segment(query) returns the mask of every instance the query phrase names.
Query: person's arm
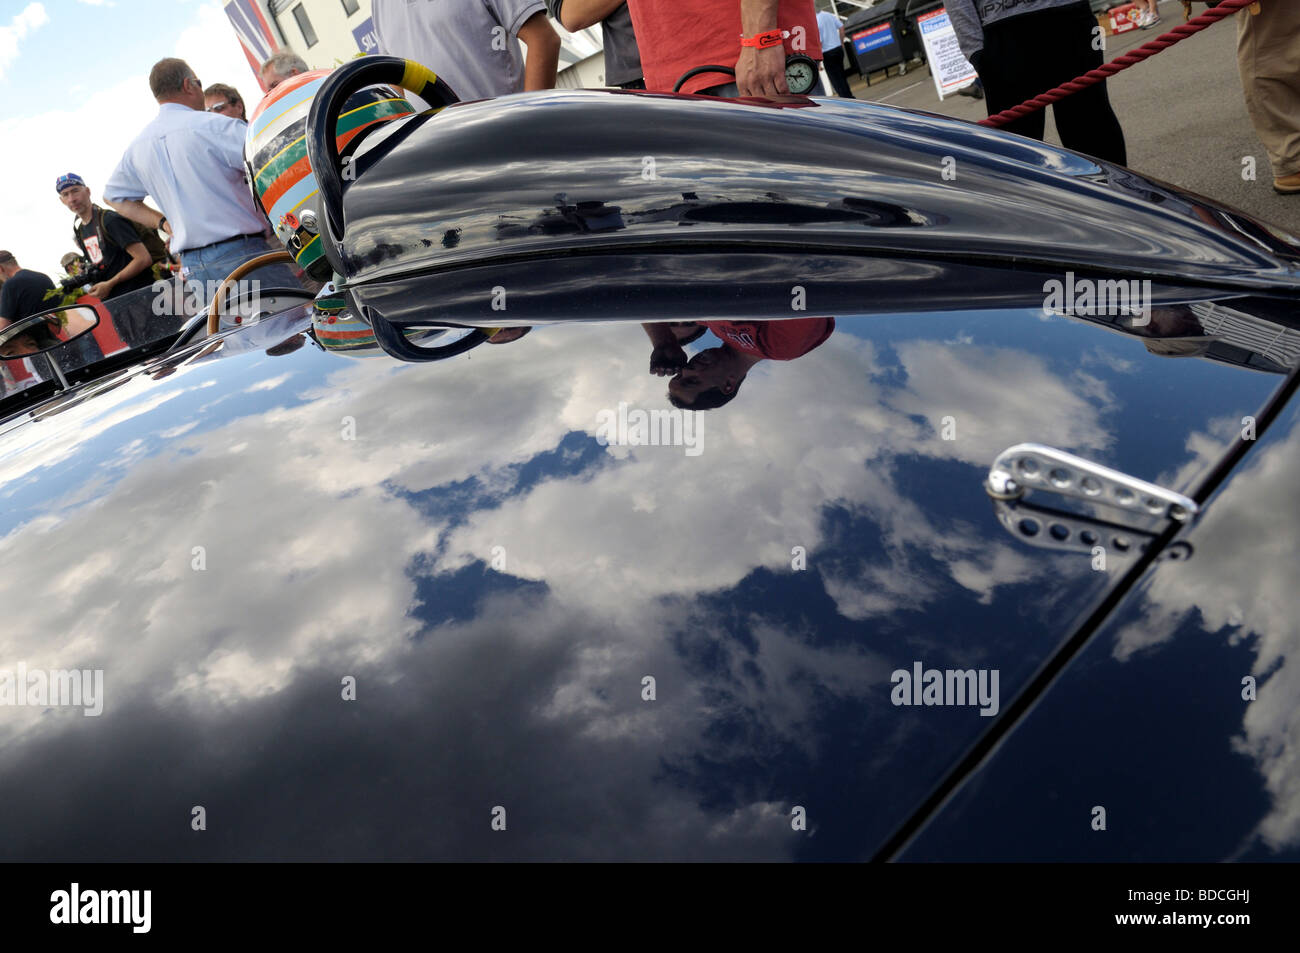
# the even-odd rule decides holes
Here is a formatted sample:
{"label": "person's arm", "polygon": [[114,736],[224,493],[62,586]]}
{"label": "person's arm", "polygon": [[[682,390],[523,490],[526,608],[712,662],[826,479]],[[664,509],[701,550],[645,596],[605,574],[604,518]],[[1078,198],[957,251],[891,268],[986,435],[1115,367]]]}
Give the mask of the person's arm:
{"label": "person's arm", "polygon": [[978,70],[977,61],[984,45],[983,27],[973,0],[946,0],[945,5],[960,47],[966,59]]}
{"label": "person's arm", "polygon": [[105,204],[123,216],[152,228],[159,228],[160,213],[146,205],[143,200],[148,194],[148,190],[135,171],[128,153],[121,160],[105,184],[103,194]]}
{"label": "person's arm", "polygon": [[527,46],[524,86],[525,91],[541,90],[555,88],[560,48],[560,40],[543,11],[539,11],[526,20],[516,35]]}
{"label": "person's arm", "polygon": [[113,200],[106,197],[105,202],[118,213],[131,220],[156,230],[164,231],[169,241],[172,236],[171,225],[161,213],[140,200],[132,199],[123,199]]}
{"label": "person's arm", "polygon": [[137,276],[152,266],[152,257],[143,242],[136,242],[126,246],[125,250],[131,257],[131,261],[116,274],[101,282],[92,285],[87,293],[103,300],[113,291],[116,286]]}
{"label": "person's arm", "polygon": [[626,0],[546,0],[549,11],[569,32],[576,32],[599,23],[623,6]]}
{"label": "person's arm", "polygon": [[[785,95],[789,92],[785,77],[785,51],[783,43],[762,50],[752,47],[743,47],[736,63],[736,81],[740,96],[768,96]],[[749,37],[778,28],[778,0],[740,0],[743,37]]]}

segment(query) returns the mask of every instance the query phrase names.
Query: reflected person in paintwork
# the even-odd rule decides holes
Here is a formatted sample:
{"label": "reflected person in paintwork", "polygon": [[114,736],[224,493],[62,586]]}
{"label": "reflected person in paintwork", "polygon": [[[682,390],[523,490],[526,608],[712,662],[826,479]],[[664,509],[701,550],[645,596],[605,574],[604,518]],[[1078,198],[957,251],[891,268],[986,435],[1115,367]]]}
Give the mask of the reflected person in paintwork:
{"label": "reflected person in paintwork", "polygon": [[1122,330],[1139,337],[1148,352],[1161,357],[1203,357],[1214,360],[1232,360],[1231,354],[1251,356],[1251,366],[1283,372],[1300,364],[1300,329],[1286,315],[1288,304],[1255,299],[1153,307],[1145,324],[1132,319],[1121,324]]}
{"label": "reflected person in paintwork", "polygon": [[642,324],[653,345],[649,373],[659,376],[672,376],[668,388],[668,400],[677,408],[695,410],[715,409],[729,403],[735,396],[751,368],[762,360],[788,361],[801,357],[820,346],[834,330],[834,318],[819,317],[770,321],[706,321],[701,324],[723,342],[720,346],[709,348],[688,359],[682,347],[685,337],[694,340],[700,335],[685,328],[664,324]]}

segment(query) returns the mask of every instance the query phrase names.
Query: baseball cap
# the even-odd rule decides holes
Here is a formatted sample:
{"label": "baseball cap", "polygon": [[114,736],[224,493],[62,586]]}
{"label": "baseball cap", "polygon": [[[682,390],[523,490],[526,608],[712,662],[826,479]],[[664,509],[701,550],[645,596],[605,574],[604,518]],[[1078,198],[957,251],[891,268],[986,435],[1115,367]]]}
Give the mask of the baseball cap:
{"label": "baseball cap", "polygon": [[56,184],[56,191],[61,194],[66,188],[74,186],[85,186],[84,180],[78,175],[74,173],[68,173],[58,177]]}

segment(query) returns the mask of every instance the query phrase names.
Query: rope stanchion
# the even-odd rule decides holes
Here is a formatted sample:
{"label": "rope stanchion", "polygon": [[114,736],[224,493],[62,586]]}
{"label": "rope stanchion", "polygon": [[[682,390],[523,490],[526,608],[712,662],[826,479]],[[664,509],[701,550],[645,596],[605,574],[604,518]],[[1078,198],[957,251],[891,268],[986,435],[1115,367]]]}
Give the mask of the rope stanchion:
{"label": "rope stanchion", "polygon": [[1172,46],[1246,7],[1262,2],[1277,2],[1277,0],[1222,0],[1218,6],[1208,9],[1204,13],[1160,36],[1075,79],[1004,111],[992,115],[977,124],[998,127],[1031,114],[1074,93],[1093,85]]}

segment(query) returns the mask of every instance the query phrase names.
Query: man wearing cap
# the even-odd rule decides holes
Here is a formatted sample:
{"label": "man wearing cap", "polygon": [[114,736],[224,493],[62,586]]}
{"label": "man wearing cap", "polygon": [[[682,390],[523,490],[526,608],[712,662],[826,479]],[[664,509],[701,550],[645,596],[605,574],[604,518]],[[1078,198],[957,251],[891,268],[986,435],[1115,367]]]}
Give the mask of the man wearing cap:
{"label": "man wearing cap", "polygon": [[89,294],[104,300],[149,286],[153,281],[152,256],[131,222],[116,212],[102,208],[92,202],[90,191],[81,177],[73,172],[56,179],[56,189],[63,204],[77,216],[74,222],[74,238],[91,266]]}
{"label": "man wearing cap", "polygon": [[[269,222],[256,207],[246,178],[243,151],[246,123],[205,110],[204,87],[185,61],[169,57],[156,63],[150,73],[150,88],[160,107],[158,115],[130,144],[104,187],[105,202],[127,218],[170,235],[172,253],[179,255],[186,278],[201,304],[206,304],[218,284],[242,262],[282,248],[268,241]],[[284,265],[255,272],[252,277],[284,287],[297,287],[300,283]],[[146,195],[153,198],[161,213],[142,203]]]}

